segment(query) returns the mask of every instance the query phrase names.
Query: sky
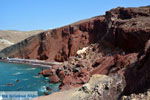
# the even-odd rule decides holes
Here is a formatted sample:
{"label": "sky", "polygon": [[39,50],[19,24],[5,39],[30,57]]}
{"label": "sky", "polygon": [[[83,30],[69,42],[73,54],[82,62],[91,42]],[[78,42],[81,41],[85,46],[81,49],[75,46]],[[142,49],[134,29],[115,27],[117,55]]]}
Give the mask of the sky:
{"label": "sky", "polygon": [[74,22],[92,17],[105,14],[105,11],[107,11],[113,8],[120,7],[134,7],[145,6],[150,5],[150,0],[0,0],[0,30],[20,30],[25,31],[34,30],[38,30],[42,29],[44,30],[56,28],[62,26],[67,25]]}

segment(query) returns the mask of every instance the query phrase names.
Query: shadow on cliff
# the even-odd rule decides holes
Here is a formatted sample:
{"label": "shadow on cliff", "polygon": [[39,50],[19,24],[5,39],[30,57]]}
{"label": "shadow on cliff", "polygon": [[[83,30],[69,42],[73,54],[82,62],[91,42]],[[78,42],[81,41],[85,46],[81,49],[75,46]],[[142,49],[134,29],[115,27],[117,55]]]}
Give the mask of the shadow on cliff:
{"label": "shadow on cliff", "polygon": [[149,88],[150,90],[150,48],[145,52],[146,53],[142,55],[138,58],[140,59],[132,65],[133,67],[128,68],[125,72],[126,87],[125,88],[123,92],[124,95],[129,95],[133,93],[138,94],[136,93],[141,93],[146,92]]}

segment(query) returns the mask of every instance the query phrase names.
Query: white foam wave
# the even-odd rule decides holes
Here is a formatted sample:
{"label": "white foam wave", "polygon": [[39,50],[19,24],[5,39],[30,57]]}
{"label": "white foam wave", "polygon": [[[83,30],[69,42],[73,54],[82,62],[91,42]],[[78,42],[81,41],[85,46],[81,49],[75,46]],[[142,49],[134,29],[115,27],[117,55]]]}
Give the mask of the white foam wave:
{"label": "white foam wave", "polygon": [[23,73],[20,72],[18,72],[13,74],[11,75],[19,75]]}
{"label": "white foam wave", "polygon": [[37,68],[28,68],[25,70],[35,70]]}
{"label": "white foam wave", "polygon": [[40,78],[42,76],[32,76],[35,78]]}

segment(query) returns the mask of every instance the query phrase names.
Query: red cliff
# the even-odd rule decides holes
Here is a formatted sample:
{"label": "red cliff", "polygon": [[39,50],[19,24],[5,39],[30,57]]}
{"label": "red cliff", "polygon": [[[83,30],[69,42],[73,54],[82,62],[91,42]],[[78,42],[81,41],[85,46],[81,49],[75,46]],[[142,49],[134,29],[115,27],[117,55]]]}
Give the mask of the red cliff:
{"label": "red cliff", "polygon": [[39,34],[26,39],[23,41],[17,44],[7,48],[2,51],[1,54],[2,55],[9,57],[14,57],[31,59],[35,59],[53,61],[53,60],[58,61],[63,61],[68,59],[68,57],[73,56],[76,54],[77,50],[86,46],[92,43],[94,43],[98,41],[98,37],[103,34],[105,33],[105,25],[104,18],[103,16],[99,16],[90,19],[81,21],[70,25],[55,29],[46,31]]}

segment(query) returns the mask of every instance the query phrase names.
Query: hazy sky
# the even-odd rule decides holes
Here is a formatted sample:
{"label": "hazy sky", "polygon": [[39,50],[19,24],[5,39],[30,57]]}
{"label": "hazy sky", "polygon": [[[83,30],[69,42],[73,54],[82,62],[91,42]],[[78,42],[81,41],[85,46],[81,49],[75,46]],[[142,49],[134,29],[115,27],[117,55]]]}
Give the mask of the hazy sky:
{"label": "hazy sky", "polygon": [[49,29],[58,27],[69,24],[76,21],[104,14],[105,12],[106,11],[119,6],[128,7],[134,7],[150,5],[150,0],[0,0],[0,29],[3,30],[30,30],[45,29]]}

